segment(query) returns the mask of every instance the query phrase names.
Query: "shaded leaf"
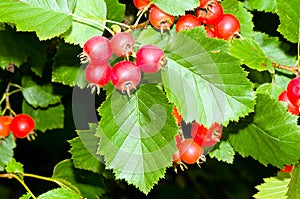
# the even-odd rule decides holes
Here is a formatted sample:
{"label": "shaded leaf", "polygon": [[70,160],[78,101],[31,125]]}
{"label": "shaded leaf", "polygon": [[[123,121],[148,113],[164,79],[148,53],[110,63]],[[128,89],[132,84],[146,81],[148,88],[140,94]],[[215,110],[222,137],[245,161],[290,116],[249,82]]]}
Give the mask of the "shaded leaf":
{"label": "shaded leaf", "polygon": [[209,154],[209,155],[211,158],[215,158],[219,161],[221,161],[232,164],[233,162],[235,153],[232,147],[228,141],[221,141]]}
{"label": "shaded leaf", "polygon": [[13,150],[16,146],[14,139],[14,137],[12,133],[9,136],[4,139],[1,139],[0,142],[0,171],[4,171],[4,169],[7,163],[12,159],[13,155],[14,155]]}
{"label": "shaded leaf", "polygon": [[43,194],[38,197],[40,199],[76,199],[80,198],[80,195],[70,189],[64,188],[58,188],[49,191]]}
{"label": "shaded leaf", "polygon": [[24,173],[23,165],[19,162],[16,161],[15,158],[12,158],[7,164],[6,168],[5,169],[7,173]]}

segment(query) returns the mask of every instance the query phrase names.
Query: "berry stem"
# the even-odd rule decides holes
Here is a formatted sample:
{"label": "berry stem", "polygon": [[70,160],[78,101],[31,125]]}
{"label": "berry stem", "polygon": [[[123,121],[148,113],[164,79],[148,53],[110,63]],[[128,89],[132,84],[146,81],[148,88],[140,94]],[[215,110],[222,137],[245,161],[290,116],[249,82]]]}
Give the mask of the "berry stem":
{"label": "berry stem", "polygon": [[[22,87],[16,84],[9,82],[7,86],[4,94],[3,95],[1,100],[0,101],[0,106],[4,101],[5,99],[6,105],[4,109],[1,114],[2,115],[4,115],[7,110],[11,111],[10,112],[10,115],[16,115],[16,114],[11,108],[9,97],[9,96],[13,94],[21,91],[22,89]],[[10,90],[11,86],[13,86],[17,88],[19,88],[10,92]]]}
{"label": "berry stem", "polygon": [[283,69],[291,72],[297,76],[299,76],[300,74],[300,68],[297,67],[297,65],[294,67],[286,66],[280,65],[282,64],[272,63],[272,65],[274,68]]}
{"label": "berry stem", "polygon": [[[87,24],[96,27],[94,28],[98,28],[97,26],[103,27],[102,28],[107,30],[111,35],[114,35],[114,31],[109,28],[101,23],[100,23],[97,21],[82,17],[72,14],[73,18],[73,20],[79,22]],[[104,22],[107,22],[107,20],[104,20]]]}
{"label": "berry stem", "polygon": [[131,27],[131,26],[126,24],[115,21],[110,20],[106,19],[105,22],[112,23],[120,26],[127,27],[125,28],[130,29]]}

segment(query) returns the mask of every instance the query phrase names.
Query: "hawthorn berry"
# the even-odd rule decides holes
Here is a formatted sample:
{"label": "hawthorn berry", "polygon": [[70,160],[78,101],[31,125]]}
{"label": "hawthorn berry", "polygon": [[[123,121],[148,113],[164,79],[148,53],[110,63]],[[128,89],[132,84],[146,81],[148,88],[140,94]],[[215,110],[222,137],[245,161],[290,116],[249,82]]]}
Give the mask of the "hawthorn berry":
{"label": "hawthorn berry", "polygon": [[181,115],[178,111],[176,107],[174,105],[173,111],[172,109],[172,113],[174,117],[176,120],[178,126],[180,126],[182,120],[182,116]]}
{"label": "hawthorn berry", "polygon": [[129,96],[131,90],[136,89],[136,88],[140,82],[141,78],[141,73],[140,69],[134,62],[125,60],[119,62],[114,65],[111,71],[111,79],[113,84],[117,89],[122,91],[124,93],[126,92]]}
{"label": "hawthorn berry", "polygon": [[191,14],[187,14],[185,15],[180,17],[177,22],[176,25],[176,31],[179,32],[183,30],[189,30],[201,25],[201,23],[199,19],[195,16]]}
{"label": "hawthorn berry", "polygon": [[199,160],[203,154],[204,153],[204,149],[191,138],[186,138],[188,139],[183,140],[180,145],[178,149],[179,149],[180,157],[181,160],[185,163],[189,164],[193,164],[199,161]]}
{"label": "hawthorn berry", "polygon": [[4,138],[8,136],[10,133],[10,126],[12,119],[12,117],[8,116],[0,116],[0,138]]}
{"label": "hawthorn berry", "polygon": [[291,103],[295,105],[296,106],[300,106],[300,77],[295,77],[297,78],[293,78],[289,83],[287,87],[287,96]]}
{"label": "hawthorn berry", "polygon": [[28,136],[32,133],[35,127],[35,123],[33,119],[30,115],[25,114],[21,113],[23,114],[19,114],[14,117],[13,118],[10,125],[10,128],[12,132],[16,138],[24,138]]}
{"label": "hawthorn berry", "polygon": [[210,4],[216,2],[216,0],[199,0],[200,6],[199,4],[199,8],[203,8],[207,9]]}
{"label": "hawthorn berry", "polygon": [[89,86],[87,87],[93,87],[92,90],[93,93],[95,88],[97,90],[98,95],[100,91],[100,87],[103,87],[108,84],[111,79],[110,75],[111,71],[111,67],[108,62],[100,63],[99,64],[97,63],[92,62],[87,65],[85,72],[86,79],[89,83]]}
{"label": "hawthorn berry", "polygon": [[206,36],[211,38],[215,38],[216,36],[216,35],[213,28],[206,26],[204,28],[206,32]]}
{"label": "hawthorn berry", "polygon": [[100,36],[95,36],[86,41],[86,42],[83,47],[83,51],[80,55],[79,53],[79,59],[80,57],[82,63],[93,62],[97,63],[106,62],[109,60],[112,55],[113,50],[112,49],[110,41],[106,37]]}
{"label": "hawthorn berry", "polygon": [[125,32],[119,32],[112,37],[111,42],[111,46],[113,51],[117,56],[122,57],[127,57],[132,54],[132,53],[134,49],[134,39],[129,33]]}
{"label": "hawthorn berry", "polygon": [[217,37],[220,38],[227,40],[230,39],[239,34],[240,29],[240,25],[239,21],[234,15],[230,14],[224,14],[221,19],[218,23],[214,25],[214,31]]}
{"label": "hawthorn berry", "polygon": [[134,5],[137,9],[142,10],[143,9],[150,4],[150,0],[133,0]]}
{"label": "hawthorn berry", "polygon": [[283,172],[288,173],[292,172],[292,171],[294,167],[293,165],[287,165],[283,167],[285,168],[283,169],[281,169],[280,172]]}
{"label": "hawthorn berry", "polygon": [[204,140],[205,142],[208,133],[208,129],[202,125],[197,122],[193,122],[191,130],[191,136],[195,142],[201,146],[203,146]]}
{"label": "hawthorn berry", "polygon": [[166,65],[166,60],[164,56],[164,53],[162,49],[154,45],[145,45],[138,49],[137,53],[136,54],[136,63],[143,72],[152,73],[154,73],[160,70],[162,66]]}
{"label": "hawthorn berry", "polygon": [[287,103],[287,107],[289,112],[295,115],[299,115],[300,114],[299,107],[300,106],[297,106],[291,103],[287,95],[287,91],[285,90],[278,96],[278,100],[281,101],[285,102]]}
{"label": "hawthorn berry", "polygon": [[163,11],[156,6],[153,6],[150,11],[149,16],[149,20],[152,26],[153,26],[158,29],[163,30],[167,29],[168,31],[173,24],[174,24],[175,18],[175,17]]}
{"label": "hawthorn berry", "polygon": [[207,8],[198,8],[196,11],[196,15],[199,19],[201,23],[212,26],[216,24],[221,20],[224,13],[223,9],[220,3],[216,1],[214,1],[209,3],[208,2]]}
{"label": "hawthorn berry", "polygon": [[216,123],[215,123],[209,128],[204,127],[203,125],[196,122],[193,122],[191,131],[191,135],[195,142],[201,146],[205,147],[209,147],[214,145],[218,142],[220,141],[222,134],[222,127],[220,124]]}

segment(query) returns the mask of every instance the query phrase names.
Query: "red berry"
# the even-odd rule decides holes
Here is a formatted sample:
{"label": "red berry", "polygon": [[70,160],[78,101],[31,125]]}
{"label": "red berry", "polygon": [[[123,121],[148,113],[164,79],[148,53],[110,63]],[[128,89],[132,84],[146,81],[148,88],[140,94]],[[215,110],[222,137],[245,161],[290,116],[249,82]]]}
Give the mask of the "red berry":
{"label": "red berry", "polygon": [[228,14],[224,14],[222,18],[214,27],[214,31],[217,37],[220,38],[227,40],[232,38],[236,35],[239,34],[240,28],[240,24],[238,20],[234,15]]}
{"label": "red berry", "polygon": [[180,159],[184,162],[188,164],[193,164],[199,161],[200,157],[203,155],[204,151],[204,149],[199,145],[195,142],[194,142],[192,138],[188,138],[184,140],[183,140],[180,145],[179,147]]}
{"label": "red berry", "polygon": [[138,9],[140,10],[145,8],[146,6],[150,4],[150,0],[133,0],[134,6]]}
{"label": "red berry", "polygon": [[180,17],[177,22],[176,25],[176,31],[179,32],[183,30],[189,30],[201,25],[201,23],[199,19],[195,16],[191,14],[187,14],[185,15]]}
{"label": "red berry", "polygon": [[204,27],[206,28],[204,28],[206,32],[207,37],[214,38],[216,37],[216,35],[213,29],[214,28],[211,28],[207,26]]}
{"label": "red berry", "polygon": [[23,138],[27,137],[30,133],[32,133],[35,127],[35,123],[32,117],[26,114],[17,114],[12,120],[10,126],[12,132],[16,138]]}
{"label": "red berry", "polygon": [[209,5],[210,4],[218,1],[214,0],[199,0],[200,5],[199,8],[203,8],[207,9]]}
{"label": "red berry", "polygon": [[8,116],[0,116],[0,138],[7,137],[10,133],[10,126],[12,119],[12,117]]}
{"label": "red berry", "polygon": [[83,51],[79,56],[81,60],[82,63],[91,62],[99,63],[100,62],[107,62],[110,58],[112,54],[112,49],[110,41],[105,37],[101,36],[95,36],[91,38],[84,44],[83,49]]}
{"label": "red berry", "polygon": [[173,24],[175,19],[175,17],[166,13],[160,9],[157,6],[153,6],[150,11],[149,18],[149,20],[152,25],[153,26],[158,29],[165,30],[163,29],[168,29],[168,31]]}
{"label": "red berry", "polygon": [[291,103],[295,105],[296,106],[300,106],[300,77],[295,77],[297,78],[293,78],[289,83],[287,87],[287,95]]}
{"label": "red berry", "polygon": [[154,73],[160,70],[160,68],[166,64],[166,61],[164,57],[164,53],[161,48],[158,47],[153,45],[147,45],[143,46],[137,51],[136,56],[136,64],[140,67],[141,71],[149,73]]}
{"label": "red berry", "polygon": [[191,135],[195,142],[201,146],[203,146],[204,141],[205,141],[207,136],[208,130],[204,125],[200,125],[199,123],[195,122],[193,122],[191,131]]}
{"label": "red berry", "polygon": [[111,46],[113,51],[117,56],[122,57],[127,57],[132,54],[132,53],[134,49],[134,39],[129,33],[123,32],[119,32],[112,37],[111,42]]}
{"label": "red berry", "polygon": [[191,135],[195,142],[201,146],[207,147],[215,145],[216,143],[220,141],[222,134],[222,126],[217,123],[215,123],[209,128],[208,129],[202,125],[196,122],[194,122],[192,126]]}
{"label": "red berry", "polygon": [[141,78],[141,73],[140,69],[134,62],[125,60],[126,61],[121,61],[114,65],[114,66],[111,71],[111,78],[112,82],[117,89],[122,91],[123,93],[125,92],[129,95],[131,90],[136,89],[136,88],[140,82]]}
{"label": "red berry", "polygon": [[283,168],[285,169],[281,169],[280,172],[284,172],[288,173],[292,172],[294,166],[292,165],[287,165]]}
{"label": "red berry", "polygon": [[106,62],[97,64],[92,62],[93,63],[88,64],[88,65],[85,72],[86,78],[87,81],[91,84],[102,87],[106,85],[110,80],[111,79],[110,76],[111,67],[110,67],[109,63]]}
{"label": "red berry", "polygon": [[199,8],[196,10],[196,14],[200,21],[202,23],[206,25],[214,25],[218,23],[221,20],[224,13],[223,9],[220,3],[216,1],[212,1],[214,2],[209,3],[207,7],[208,8]]}
{"label": "red berry", "polygon": [[285,90],[278,96],[278,100],[281,101],[285,102],[287,103],[288,111],[291,113],[295,115],[299,115],[299,113],[300,115],[299,106],[295,106],[295,105],[291,103],[287,95],[287,91]]}

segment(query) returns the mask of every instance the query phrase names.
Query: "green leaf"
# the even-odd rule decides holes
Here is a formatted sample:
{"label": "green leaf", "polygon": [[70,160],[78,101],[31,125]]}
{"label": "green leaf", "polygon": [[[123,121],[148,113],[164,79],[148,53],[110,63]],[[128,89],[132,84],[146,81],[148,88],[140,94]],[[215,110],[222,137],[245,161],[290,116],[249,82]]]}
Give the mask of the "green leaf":
{"label": "green leaf", "polygon": [[63,128],[64,124],[64,105],[60,104],[46,108],[48,109],[37,108],[35,109],[31,106],[25,101],[23,101],[22,107],[23,113],[26,113],[30,115],[34,120],[36,124],[35,130],[41,130],[39,131],[44,132],[47,130],[58,129]]}
{"label": "green leaf", "polygon": [[31,194],[29,193],[27,193],[23,195],[18,199],[31,199]]}
{"label": "green leaf", "polygon": [[162,77],[168,99],[175,104],[181,114],[186,122],[191,122],[195,120],[206,126],[210,126],[215,122],[225,125],[230,121],[237,120],[253,111],[254,105],[254,93],[250,81],[246,78],[246,74],[241,67],[239,60],[227,54],[227,43],[221,40],[207,38],[202,28],[197,28],[190,31],[181,32],[174,37],[170,44],[165,50],[165,54],[168,60],[168,66],[162,70]]}
{"label": "green leaf", "polygon": [[294,166],[292,173],[291,179],[288,186],[289,188],[287,193],[288,197],[288,199],[300,198],[300,168],[299,169],[300,164],[299,163],[295,165]]}
{"label": "green leaf", "polygon": [[99,126],[96,124],[89,124],[90,130],[78,130],[77,132],[79,136],[70,141],[71,147],[70,153],[72,154],[72,159],[75,167],[77,168],[86,170],[91,171],[96,173],[100,173],[103,171],[104,167],[104,162],[102,158],[96,153],[97,151],[99,140],[100,139],[95,136],[97,126]]}
{"label": "green leaf", "polygon": [[271,164],[280,168],[281,168],[286,164],[292,164],[296,163],[300,156],[299,152],[300,148],[300,128],[297,124],[297,117],[289,114],[283,104],[279,103],[277,99],[272,98],[266,94],[257,94],[257,103],[255,109],[255,113],[253,114],[244,121],[239,122],[242,127],[237,126],[233,126],[232,133],[229,138],[230,142],[235,150],[244,157],[251,156],[264,165]]}
{"label": "green leaf", "polygon": [[279,17],[280,23],[278,30],[286,39],[294,43],[298,43],[299,27],[299,22],[300,14],[299,9],[300,5],[300,1],[296,0],[292,0],[288,1],[284,0],[277,0],[277,13]]}
{"label": "green leaf", "polygon": [[231,164],[233,163],[235,153],[232,147],[228,141],[221,141],[217,146],[217,148],[214,148],[209,154],[209,155],[211,158],[215,158],[219,161],[222,161]]}
{"label": "green leaf", "polygon": [[[56,95],[54,95],[46,89],[46,86],[43,87],[43,86],[38,85],[33,81],[29,78],[31,77],[24,76],[22,80],[22,86],[23,84],[22,91],[23,95],[26,101],[35,108],[40,107],[45,108],[51,105],[59,103],[61,101],[61,97]],[[52,87],[50,84],[50,89],[52,92]]]}
{"label": "green leaf", "polygon": [[225,0],[223,1],[222,2],[222,6],[224,10],[224,13],[228,13],[232,14],[239,20],[240,24],[240,33],[242,36],[244,38],[253,36],[253,29],[254,25],[252,21],[253,15],[245,9],[244,5],[245,4],[236,0]]}
{"label": "green leaf", "polygon": [[40,199],[76,199],[80,198],[80,195],[73,191],[69,189],[65,188],[58,188],[49,191],[43,194],[38,197]]}
{"label": "green leaf", "polygon": [[258,32],[255,32],[254,36],[254,40],[258,43],[264,52],[264,53],[268,58],[271,62],[279,64],[286,66],[294,66],[296,62],[296,56],[289,55],[288,52],[290,49],[290,45],[279,41],[279,38],[275,37],[270,37],[266,34]]}
{"label": "green leaf", "polygon": [[0,22],[8,22],[16,24],[17,30],[20,31],[35,31],[38,37],[42,40],[50,39],[63,33],[71,27],[72,19],[72,12],[74,9],[76,4],[76,0],[63,0],[59,1],[53,0],[44,1],[34,0],[8,0],[0,0]]}
{"label": "green leaf", "polygon": [[251,7],[250,8],[254,10],[266,12],[273,12],[275,10],[276,6],[276,1],[278,0],[267,0],[269,1],[261,0],[248,0],[244,2]]}
{"label": "green leaf", "polygon": [[107,8],[107,19],[112,20],[110,21],[115,21],[122,22],[124,20],[125,12],[125,8],[126,8],[124,4],[119,3],[119,1],[117,0],[105,0]]}
{"label": "green leaf", "polygon": [[84,65],[80,66],[80,61],[77,57],[78,54],[82,52],[82,49],[75,47],[71,45],[63,45],[59,46],[57,54],[56,54],[53,66],[52,79],[53,82],[61,83],[72,87],[77,86],[81,88],[82,88],[86,87],[88,83],[87,82],[85,78],[85,69]]}
{"label": "green leaf", "polygon": [[7,173],[24,173],[23,165],[19,162],[17,162],[13,157],[7,164],[7,165],[5,169]]}
{"label": "green leaf", "polygon": [[280,94],[283,90],[282,88],[273,82],[274,83],[266,83],[261,85],[257,88],[256,92],[262,94],[267,94],[272,97],[272,98],[277,99]]}
{"label": "green leaf", "polygon": [[100,123],[97,133],[100,138],[99,149],[99,154],[104,155],[107,169],[112,169],[117,179],[125,179],[129,184],[133,184],[143,192],[147,194],[160,178],[163,178],[167,167],[172,166],[172,155],[176,150],[174,137],[178,130],[175,120],[171,113],[173,106],[168,103],[163,92],[157,87],[150,84],[141,85],[135,93],[131,95],[130,99],[125,95],[123,95],[116,91],[112,93],[100,107],[99,112],[102,117]]}
{"label": "green leaf", "polygon": [[287,176],[281,177],[277,176],[275,177],[265,178],[263,184],[256,186],[259,192],[254,195],[253,197],[259,199],[269,199],[274,198],[279,199],[283,199],[287,198],[286,193],[288,189],[288,185],[290,181],[290,180],[289,176]]}
{"label": "green leaf", "polygon": [[230,48],[230,54],[235,57],[241,59],[242,63],[246,65],[250,68],[260,71],[268,70],[273,73],[274,73],[274,69],[272,65],[272,63],[265,54],[261,48],[256,42],[255,40],[251,39],[238,39],[233,42],[233,44]]}
{"label": "green leaf", "polygon": [[73,15],[72,15],[74,19],[72,23],[72,26],[63,36],[66,42],[74,44],[80,44],[82,47],[86,41],[92,37],[96,35],[102,35],[104,30],[106,15],[107,15],[106,4],[104,0],[88,0],[90,1],[82,0],[77,0]]}
{"label": "green leaf", "polygon": [[12,133],[9,136],[4,139],[1,139],[0,142],[0,171],[4,171],[4,169],[6,165],[12,158],[14,153],[13,154],[13,150],[16,146],[14,139],[14,137]]}
{"label": "green leaf", "polygon": [[161,0],[151,0],[152,4],[153,2],[154,4],[165,12],[169,14],[174,16],[185,15],[185,11],[192,10],[199,6],[199,1],[197,0],[184,0],[186,1],[176,0],[169,1]]}
{"label": "green leaf", "polygon": [[105,191],[105,186],[100,176],[96,174],[82,170],[79,169],[75,169],[73,165],[71,160],[64,160],[55,166],[55,167],[52,178],[56,179],[63,182],[67,181],[80,190],[81,194],[84,198],[93,199],[99,199],[99,197],[103,195]]}

